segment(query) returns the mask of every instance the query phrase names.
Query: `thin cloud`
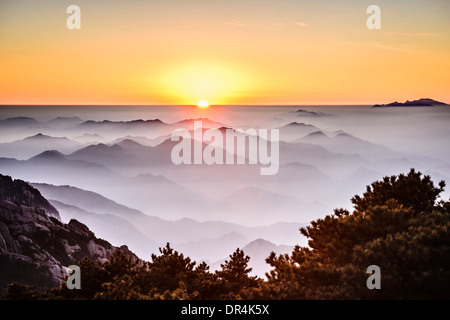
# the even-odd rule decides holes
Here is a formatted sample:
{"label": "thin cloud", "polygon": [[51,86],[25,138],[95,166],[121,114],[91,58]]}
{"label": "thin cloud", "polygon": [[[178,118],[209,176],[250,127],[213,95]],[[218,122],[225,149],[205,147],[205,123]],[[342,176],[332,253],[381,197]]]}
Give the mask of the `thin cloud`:
{"label": "thin cloud", "polygon": [[309,24],[308,24],[304,22],[295,22],[294,24],[298,26],[302,27],[306,28],[304,27],[309,27]]}
{"label": "thin cloud", "polygon": [[226,22],[223,24],[235,27],[244,27],[248,25],[245,22],[241,21],[228,21],[230,22]]}
{"label": "thin cloud", "polygon": [[399,52],[404,50],[398,48],[387,45],[380,42],[369,42],[368,44],[369,46],[384,50],[391,51],[395,51]]}
{"label": "thin cloud", "polygon": [[403,31],[393,31],[391,32],[387,32],[384,34],[393,35],[397,35],[414,36],[428,36],[432,35],[432,33],[428,33],[424,32],[414,33]]}
{"label": "thin cloud", "polygon": [[391,32],[386,32],[386,34],[393,35],[411,35],[411,33],[404,31],[393,31]]}

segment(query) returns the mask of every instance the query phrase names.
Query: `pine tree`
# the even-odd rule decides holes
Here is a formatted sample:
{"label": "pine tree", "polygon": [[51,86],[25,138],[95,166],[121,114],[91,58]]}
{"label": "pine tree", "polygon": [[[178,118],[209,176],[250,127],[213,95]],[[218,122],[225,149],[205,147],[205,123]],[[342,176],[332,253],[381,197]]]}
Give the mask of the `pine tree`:
{"label": "pine tree", "polygon": [[[352,200],[355,207],[351,213],[347,210],[339,209],[332,215],[313,221],[310,226],[301,229],[301,233],[308,238],[309,248],[296,247],[291,255],[277,256],[273,254],[266,260],[273,268],[268,275],[268,283],[263,289],[266,298],[289,299],[411,299],[450,298],[450,206],[449,202],[438,202],[438,197],[446,185],[442,180],[436,188],[428,175],[423,177],[421,173],[412,170],[406,175],[392,176],[373,183],[362,196],[355,196]],[[381,268],[382,290],[370,290],[366,287],[367,269],[369,265],[377,265]]]}
{"label": "pine tree", "polygon": [[238,294],[242,289],[257,286],[258,282],[256,276],[249,276],[249,275],[253,268],[248,268],[248,264],[250,257],[246,255],[241,249],[237,248],[233,254],[229,256],[231,260],[226,260],[224,264],[221,265],[222,270],[215,272],[218,276],[224,283],[226,291],[230,291],[234,293],[234,294]]}

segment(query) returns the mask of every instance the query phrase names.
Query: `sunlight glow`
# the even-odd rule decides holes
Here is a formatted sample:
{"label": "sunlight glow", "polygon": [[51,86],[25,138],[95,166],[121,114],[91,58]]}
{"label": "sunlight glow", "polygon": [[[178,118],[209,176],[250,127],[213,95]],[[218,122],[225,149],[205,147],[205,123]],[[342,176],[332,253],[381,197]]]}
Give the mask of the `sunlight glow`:
{"label": "sunlight glow", "polygon": [[209,107],[209,103],[205,100],[202,100],[198,102],[197,106],[201,108],[207,108]]}
{"label": "sunlight glow", "polygon": [[237,96],[243,95],[251,87],[251,81],[233,68],[227,65],[223,65],[219,63],[192,63],[174,68],[161,77],[159,83],[160,90],[170,99],[180,104],[189,104],[193,101],[205,101],[208,105],[208,101],[215,101],[215,104],[226,104],[233,100]]}

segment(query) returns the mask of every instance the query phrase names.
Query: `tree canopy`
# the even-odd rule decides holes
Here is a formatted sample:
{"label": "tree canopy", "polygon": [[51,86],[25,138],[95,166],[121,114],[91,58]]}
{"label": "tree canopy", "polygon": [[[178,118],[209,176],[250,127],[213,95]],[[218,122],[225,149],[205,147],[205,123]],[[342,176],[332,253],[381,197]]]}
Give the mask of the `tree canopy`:
{"label": "tree canopy", "polygon": [[[38,292],[31,287],[15,283],[9,286],[5,298],[10,299],[230,299],[444,299],[450,298],[450,202],[438,199],[446,184],[442,180],[436,187],[430,178],[412,169],[408,174],[388,177],[370,184],[362,196],[356,195],[351,199],[354,206],[353,212],[343,209],[335,209],[333,214],[311,222],[309,226],[300,229],[301,234],[308,238],[308,247],[296,246],[291,254],[277,255],[272,252],[266,261],[272,268],[265,281],[251,275],[251,269],[248,265],[250,259],[239,247],[221,266],[221,270],[210,272],[209,267],[204,261],[199,264],[175,250],[168,244],[160,250],[160,255],[153,254],[151,261],[132,261],[119,251],[113,254],[108,261],[102,263],[84,259],[79,264],[83,279],[82,290],[68,290],[64,283],[60,287],[48,289],[44,292]],[[369,274],[367,268],[373,265],[380,267],[381,289],[369,289],[366,284]]]}

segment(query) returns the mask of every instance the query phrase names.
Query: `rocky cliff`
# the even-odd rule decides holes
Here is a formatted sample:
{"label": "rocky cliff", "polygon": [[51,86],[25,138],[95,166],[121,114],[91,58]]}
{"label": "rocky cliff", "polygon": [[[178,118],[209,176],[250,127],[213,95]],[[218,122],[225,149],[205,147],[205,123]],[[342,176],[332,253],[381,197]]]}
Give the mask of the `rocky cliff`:
{"label": "rocky cliff", "polygon": [[[0,175],[1,184],[0,197],[0,290],[4,290],[6,285],[14,281],[30,285],[34,285],[38,288],[57,286],[68,273],[68,266],[77,264],[84,256],[94,260],[105,260],[117,250],[122,250],[128,255],[133,255],[126,246],[119,248],[112,246],[109,242],[95,237],[94,233],[85,225],[75,220],[71,220],[68,224],[64,224],[55,217],[59,215],[55,208],[49,212],[49,207],[43,202],[45,209],[36,205],[42,201],[42,196],[33,195],[32,187],[22,181]],[[34,206],[24,205],[17,202],[21,201]]]}
{"label": "rocky cliff", "polygon": [[60,219],[58,211],[41,195],[39,191],[31,186],[25,182],[21,180],[14,180],[9,176],[5,176],[0,174],[0,200],[10,201],[14,203],[21,204],[31,207],[37,207],[43,209],[50,216]]}

